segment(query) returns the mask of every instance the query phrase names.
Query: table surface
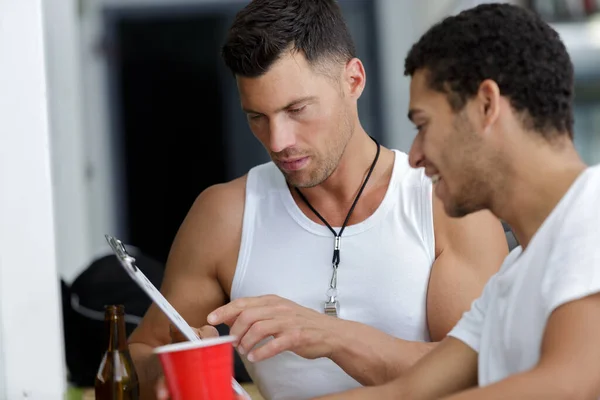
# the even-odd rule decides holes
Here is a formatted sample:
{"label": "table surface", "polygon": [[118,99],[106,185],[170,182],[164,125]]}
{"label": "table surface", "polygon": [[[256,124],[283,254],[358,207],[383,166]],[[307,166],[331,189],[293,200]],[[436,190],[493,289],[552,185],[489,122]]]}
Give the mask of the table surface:
{"label": "table surface", "polygon": [[[70,388],[67,396],[67,400],[95,400],[94,389],[90,388],[82,389]],[[249,383],[241,384],[251,397],[254,400],[265,400],[260,394],[255,384]]]}
{"label": "table surface", "polygon": [[260,394],[257,387],[253,384],[252,383],[248,384],[242,384],[245,390],[246,390],[253,400],[264,400],[264,399]]}

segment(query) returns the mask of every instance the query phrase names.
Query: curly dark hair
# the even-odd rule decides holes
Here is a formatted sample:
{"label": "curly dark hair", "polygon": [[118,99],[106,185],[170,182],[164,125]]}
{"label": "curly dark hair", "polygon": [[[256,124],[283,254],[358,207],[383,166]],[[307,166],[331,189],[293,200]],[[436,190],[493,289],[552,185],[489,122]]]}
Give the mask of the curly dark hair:
{"label": "curly dark hair", "polygon": [[515,110],[522,113],[526,128],[534,130],[549,139],[565,132],[573,138],[573,65],[565,47],[556,31],[534,13],[524,8],[504,3],[480,5],[445,19],[428,30],[410,50],[405,61],[405,75],[413,75],[419,68],[427,71],[430,88],[447,94],[449,102],[454,111],[460,111],[468,100],[476,94],[482,81],[486,79],[494,80],[499,86],[501,95],[506,96]]}
{"label": "curly dark hair", "polygon": [[326,60],[346,62],[355,57],[355,46],[347,27],[340,8],[335,0],[253,0],[236,15],[222,50],[222,56],[227,67],[236,75],[247,77],[256,77],[264,74],[281,55],[290,50],[302,52],[312,67]]}

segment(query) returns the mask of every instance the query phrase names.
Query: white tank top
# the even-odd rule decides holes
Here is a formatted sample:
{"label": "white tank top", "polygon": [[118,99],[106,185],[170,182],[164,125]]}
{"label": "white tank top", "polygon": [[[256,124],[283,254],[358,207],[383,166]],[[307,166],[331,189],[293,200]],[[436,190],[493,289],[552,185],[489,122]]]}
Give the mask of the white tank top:
{"label": "white tank top", "polygon": [[[390,183],[382,202],[375,212],[363,222],[346,227],[341,238],[341,258],[337,279],[340,307],[340,318],[364,323],[393,336],[412,341],[429,341],[426,313],[426,298],[431,266],[435,257],[432,212],[432,185],[422,169],[410,168],[406,153],[395,150],[395,160]],[[231,299],[269,294],[275,294],[321,312],[332,273],[331,263],[334,240],[333,234],[327,227],[313,222],[299,208],[293,199],[283,175],[273,163],[271,162],[252,168],[248,173],[240,252],[231,290]],[[251,377],[267,400],[305,399],[361,386],[328,358],[308,360],[288,351],[269,359],[253,364],[242,358]]]}

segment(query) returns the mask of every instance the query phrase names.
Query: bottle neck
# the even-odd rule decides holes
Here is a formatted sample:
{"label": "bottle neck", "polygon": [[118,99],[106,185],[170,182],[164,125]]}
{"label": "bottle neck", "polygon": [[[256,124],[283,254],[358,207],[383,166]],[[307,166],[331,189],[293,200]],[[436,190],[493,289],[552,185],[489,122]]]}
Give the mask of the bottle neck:
{"label": "bottle neck", "polygon": [[127,351],[128,349],[123,307],[116,307],[110,306],[106,308],[105,320],[105,324],[108,334],[108,351]]}

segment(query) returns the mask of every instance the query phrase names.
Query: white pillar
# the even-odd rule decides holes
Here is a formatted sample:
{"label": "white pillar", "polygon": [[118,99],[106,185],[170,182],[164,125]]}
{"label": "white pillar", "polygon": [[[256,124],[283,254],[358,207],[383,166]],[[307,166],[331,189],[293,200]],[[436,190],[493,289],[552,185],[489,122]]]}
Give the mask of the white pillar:
{"label": "white pillar", "polygon": [[0,0],[0,398],[9,400],[28,399],[52,400],[64,399],[65,375],[59,289],[55,258],[55,242],[47,106],[47,97],[42,16],[42,0]]}
{"label": "white pillar", "polygon": [[73,0],[44,1],[45,41],[47,51],[48,95],[51,147],[51,161],[54,195],[54,208],[56,220],[61,222],[56,227],[57,270],[62,278],[69,283],[91,262],[94,254],[91,245],[90,217],[88,213],[88,199],[90,167],[85,145],[86,134],[83,125],[83,117],[80,44],[80,31],[78,20],[77,2]]}

